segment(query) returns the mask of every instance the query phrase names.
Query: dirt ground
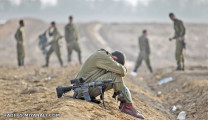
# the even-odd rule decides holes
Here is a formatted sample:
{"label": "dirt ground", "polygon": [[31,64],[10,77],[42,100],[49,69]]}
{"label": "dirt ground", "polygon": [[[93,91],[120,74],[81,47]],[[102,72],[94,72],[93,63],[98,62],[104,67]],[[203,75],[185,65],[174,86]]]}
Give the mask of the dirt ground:
{"label": "dirt ground", "polygon": [[[174,53],[175,43],[167,41],[166,38],[173,35],[172,25],[168,24],[142,24],[138,23],[132,24],[123,24],[83,23],[78,24],[81,48],[82,46],[83,61],[92,53],[97,49],[104,48],[110,51],[118,50],[122,51],[126,54],[127,60],[128,75],[125,78],[125,84],[130,90],[133,97],[134,105],[145,117],[148,120],[176,120],[178,114],[182,111],[186,111],[186,120],[208,120],[208,55],[206,51],[208,50],[208,42],[206,39],[208,36],[208,25],[192,24],[187,24],[187,50],[185,51],[186,65],[186,70],[183,72],[174,71],[175,62]],[[105,92],[105,97],[107,109],[103,108],[102,104],[96,104],[70,98],[72,92],[66,94],[60,99],[57,98],[55,88],[58,86],[65,86],[70,85],[70,79],[74,78],[79,70],[80,66],[78,63],[76,53],[73,53],[73,62],[69,64],[66,62],[67,56],[64,39],[62,42],[62,55],[65,67],[61,68],[55,55],[51,56],[50,68],[40,68],[44,63],[44,57],[38,47],[38,35],[44,32],[49,25],[41,20],[26,18],[26,25],[25,29],[26,39],[26,66],[21,68],[17,67],[15,42],[14,37],[14,33],[17,27],[17,20],[11,20],[4,24],[0,25],[0,84],[0,119],[22,119],[23,117],[5,117],[10,113],[22,114],[37,113],[41,113],[53,115],[52,117],[30,118],[24,117],[24,119],[63,119],[76,120],[80,119],[95,120],[99,119],[104,120],[116,120],[121,119],[128,120],[137,119],[129,115],[120,112],[118,108],[119,103],[112,98],[113,91]],[[137,39],[143,29],[149,30],[149,36],[151,47],[151,57],[154,73],[151,75],[144,64],[138,71],[138,76],[133,78],[130,74],[138,54]],[[158,86],[157,82],[162,79],[168,77],[172,77],[174,81]],[[64,24],[57,25],[63,35],[63,30]],[[173,106],[177,107],[176,111],[172,111]]]}

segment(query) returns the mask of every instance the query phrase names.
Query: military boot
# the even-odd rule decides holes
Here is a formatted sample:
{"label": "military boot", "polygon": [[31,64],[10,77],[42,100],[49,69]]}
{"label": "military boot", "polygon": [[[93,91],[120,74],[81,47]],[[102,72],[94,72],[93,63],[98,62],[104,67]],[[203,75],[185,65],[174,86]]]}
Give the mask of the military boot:
{"label": "military boot", "polygon": [[176,71],[182,70],[181,69],[181,65],[180,61],[177,61],[177,66]]}
{"label": "military boot", "polygon": [[126,113],[127,114],[131,115],[138,118],[144,119],[144,116],[139,113],[133,106],[131,103],[122,103],[119,108],[121,111],[122,112]]}
{"label": "military boot", "polygon": [[24,59],[22,59],[21,62],[22,66],[24,66]]}
{"label": "military boot", "polygon": [[152,67],[149,67],[150,74],[151,73],[153,73]]}
{"label": "military boot", "polygon": [[185,70],[185,65],[183,61],[182,64],[181,70],[185,71],[183,70]]}
{"label": "military boot", "polygon": [[18,59],[18,66],[21,66],[21,61],[22,60]]}
{"label": "military boot", "polygon": [[71,62],[71,55],[68,55],[68,62]]}
{"label": "military boot", "polygon": [[59,98],[61,98],[63,94],[70,91],[71,89],[71,87],[62,87],[58,86],[56,89],[58,99]]}
{"label": "military boot", "polygon": [[45,67],[44,68],[49,66],[49,60],[47,56],[46,59],[46,64],[41,67]]}

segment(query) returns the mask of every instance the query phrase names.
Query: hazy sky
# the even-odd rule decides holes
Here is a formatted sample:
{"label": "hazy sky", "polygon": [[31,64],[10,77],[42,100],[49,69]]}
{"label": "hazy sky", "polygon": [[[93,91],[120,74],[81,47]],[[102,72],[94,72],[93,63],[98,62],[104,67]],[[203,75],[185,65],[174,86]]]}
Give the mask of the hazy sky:
{"label": "hazy sky", "polygon": [[66,22],[69,15],[74,15],[78,22],[100,21],[107,22],[169,22],[168,16],[169,12],[173,12],[180,18],[188,22],[207,22],[208,18],[208,0],[0,0],[0,21],[2,21],[14,18],[33,17],[47,21],[55,20],[61,22]]}

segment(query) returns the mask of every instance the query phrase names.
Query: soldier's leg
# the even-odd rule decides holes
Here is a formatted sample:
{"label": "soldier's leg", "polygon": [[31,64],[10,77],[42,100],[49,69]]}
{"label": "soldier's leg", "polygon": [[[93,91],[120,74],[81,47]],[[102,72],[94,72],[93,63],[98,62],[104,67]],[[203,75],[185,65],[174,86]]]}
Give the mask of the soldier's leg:
{"label": "soldier's leg", "polygon": [[150,62],[149,56],[147,56],[147,58],[145,60],[146,64],[148,68],[151,73],[153,72]]}
{"label": "soldier's leg", "polygon": [[176,47],[175,56],[177,63],[177,69],[175,70],[181,70],[181,56],[183,48],[183,45],[177,38],[176,43]]}
{"label": "soldier's leg", "polygon": [[24,65],[23,61],[24,55],[24,46],[20,45],[17,45],[17,52],[18,60],[18,64],[19,66],[23,66]]}
{"label": "soldier's leg", "polygon": [[182,50],[181,58],[181,62],[182,66],[181,64],[182,68],[180,69],[185,70],[184,57],[184,51]]}
{"label": "soldier's leg", "polygon": [[24,62],[25,54],[24,46],[22,46],[21,54],[22,52],[21,58],[21,62],[22,66],[24,66]]}
{"label": "soldier's leg", "polygon": [[60,47],[58,45],[57,48],[55,50],[57,56],[61,66],[63,66],[63,63],[61,55]]}
{"label": "soldier's leg", "polygon": [[46,59],[46,63],[45,67],[48,67],[49,63],[49,61],[50,57],[54,50],[52,46],[51,46],[49,50],[48,52],[47,50]]}
{"label": "soldier's leg", "polygon": [[77,52],[78,56],[78,57],[80,64],[82,64],[81,51],[80,47],[78,42],[77,41],[74,45],[74,50]]}
{"label": "soldier's leg", "polygon": [[73,47],[70,43],[70,46],[67,46],[68,58],[68,62],[71,62],[71,58]]}
{"label": "soldier's leg", "polygon": [[140,66],[142,62],[143,58],[141,54],[140,53],[137,59],[136,64],[134,70],[134,72],[137,72],[137,70]]}
{"label": "soldier's leg", "polygon": [[[133,107],[131,94],[129,89],[124,85],[122,77],[120,75],[114,74],[110,72],[107,73],[103,75],[95,81],[101,81],[105,79],[112,79],[112,81],[118,81],[122,83],[117,83],[112,85],[112,84],[107,85],[107,87],[105,91],[109,90],[113,88],[114,90],[114,94],[113,96],[115,97],[114,95],[118,95],[118,100],[121,101],[120,105],[119,107],[120,111],[133,116],[139,118],[143,118],[141,119],[145,118]],[[94,96],[95,97],[99,95],[100,95],[99,90],[95,88],[90,91],[90,95]]]}

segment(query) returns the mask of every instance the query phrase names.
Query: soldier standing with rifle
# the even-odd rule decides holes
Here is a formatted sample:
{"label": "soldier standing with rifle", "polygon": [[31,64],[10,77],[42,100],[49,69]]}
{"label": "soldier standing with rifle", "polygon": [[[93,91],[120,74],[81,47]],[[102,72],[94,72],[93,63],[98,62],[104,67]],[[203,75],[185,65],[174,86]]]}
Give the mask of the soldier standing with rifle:
{"label": "soldier standing with rifle", "polygon": [[47,50],[46,57],[46,64],[42,67],[48,67],[49,65],[49,59],[52,53],[55,51],[56,54],[59,60],[61,66],[63,66],[63,62],[61,56],[60,46],[59,42],[62,37],[58,31],[56,27],[56,25],[54,21],[52,23],[51,21],[51,26],[49,28],[49,36],[52,36],[53,38],[54,39],[50,42],[46,44],[48,45],[45,46],[51,45],[50,49],[49,50],[48,52]]}
{"label": "soldier standing with rifle", "polygon": [[[110,79],[114,82],[118,82],[120,83],[112,84],[108,84],[105,89],[105,91],[112,89],[114,90],[114,97],[117,96],[119,101],[121,102],[119,109],[123,112],[127,114],[129,114],[135,117],[144,119],[144,118],[134,107],[133,108],[131,95],[129,90],[125,85],[123,79],[127,72],[126,68],[124,67],[125,61],[125,57],[123,53],[116,51],[112,53],[110,53],[107,51],[103,49],[101,49],[96,52],[90,56],[82,66],[76,78],[85,78],[85,83],[97,82],[101,82],[106,79]],[[91,87],[90,89],[89,87],[89,96],[93,99],[101,94],[99,89],[95,87]],[[61,94],[65,93],[70,91],[69,87],[65,87],[57,89],[58,96],[61,96]],[[82,98],[83,95],[80,91],[77,96],[78,99]]]}
{"label": "soldier standing with rifle", "polygon": [[19,21],[19,25],[20,25],[15,34],[15,38],[17,42],[17,52],[18,66],[24,66],[24,60],[25,56],[24,43],[25,36],[24,35],[24,22],[25,21],[21,20]]}
{"label": "soldier standing with rifle", "polygon": [[68,62],[71,62],[71,56],[74,49],[78,54],[79,63],[82,64],[81,55],[81,51],[80,46],[78,42],[78,36],[77,29],[75,25],[74,23],[73,25],[73,18],[71,15],[69,18],[69,22],[65,27],[65,38],[67,46],[68,56]]}
{"label": "soldier standing with rifle", "polygon": [[170,41],[174,39],[176,39],[176,46],[175,57],[177,62],[177,66],[176,70],[183,70],[185,69],[184,65],[185,67],[184,62],[184,58],[183,49],[185,49],[185,43],[184,39],[185,33],[185,28],[182,21],[176,18],[174,14],[172,13],[169,14],[170,19],[174,22],[174,27],[175,33],[174,37],[168,39],[170,40]]}

